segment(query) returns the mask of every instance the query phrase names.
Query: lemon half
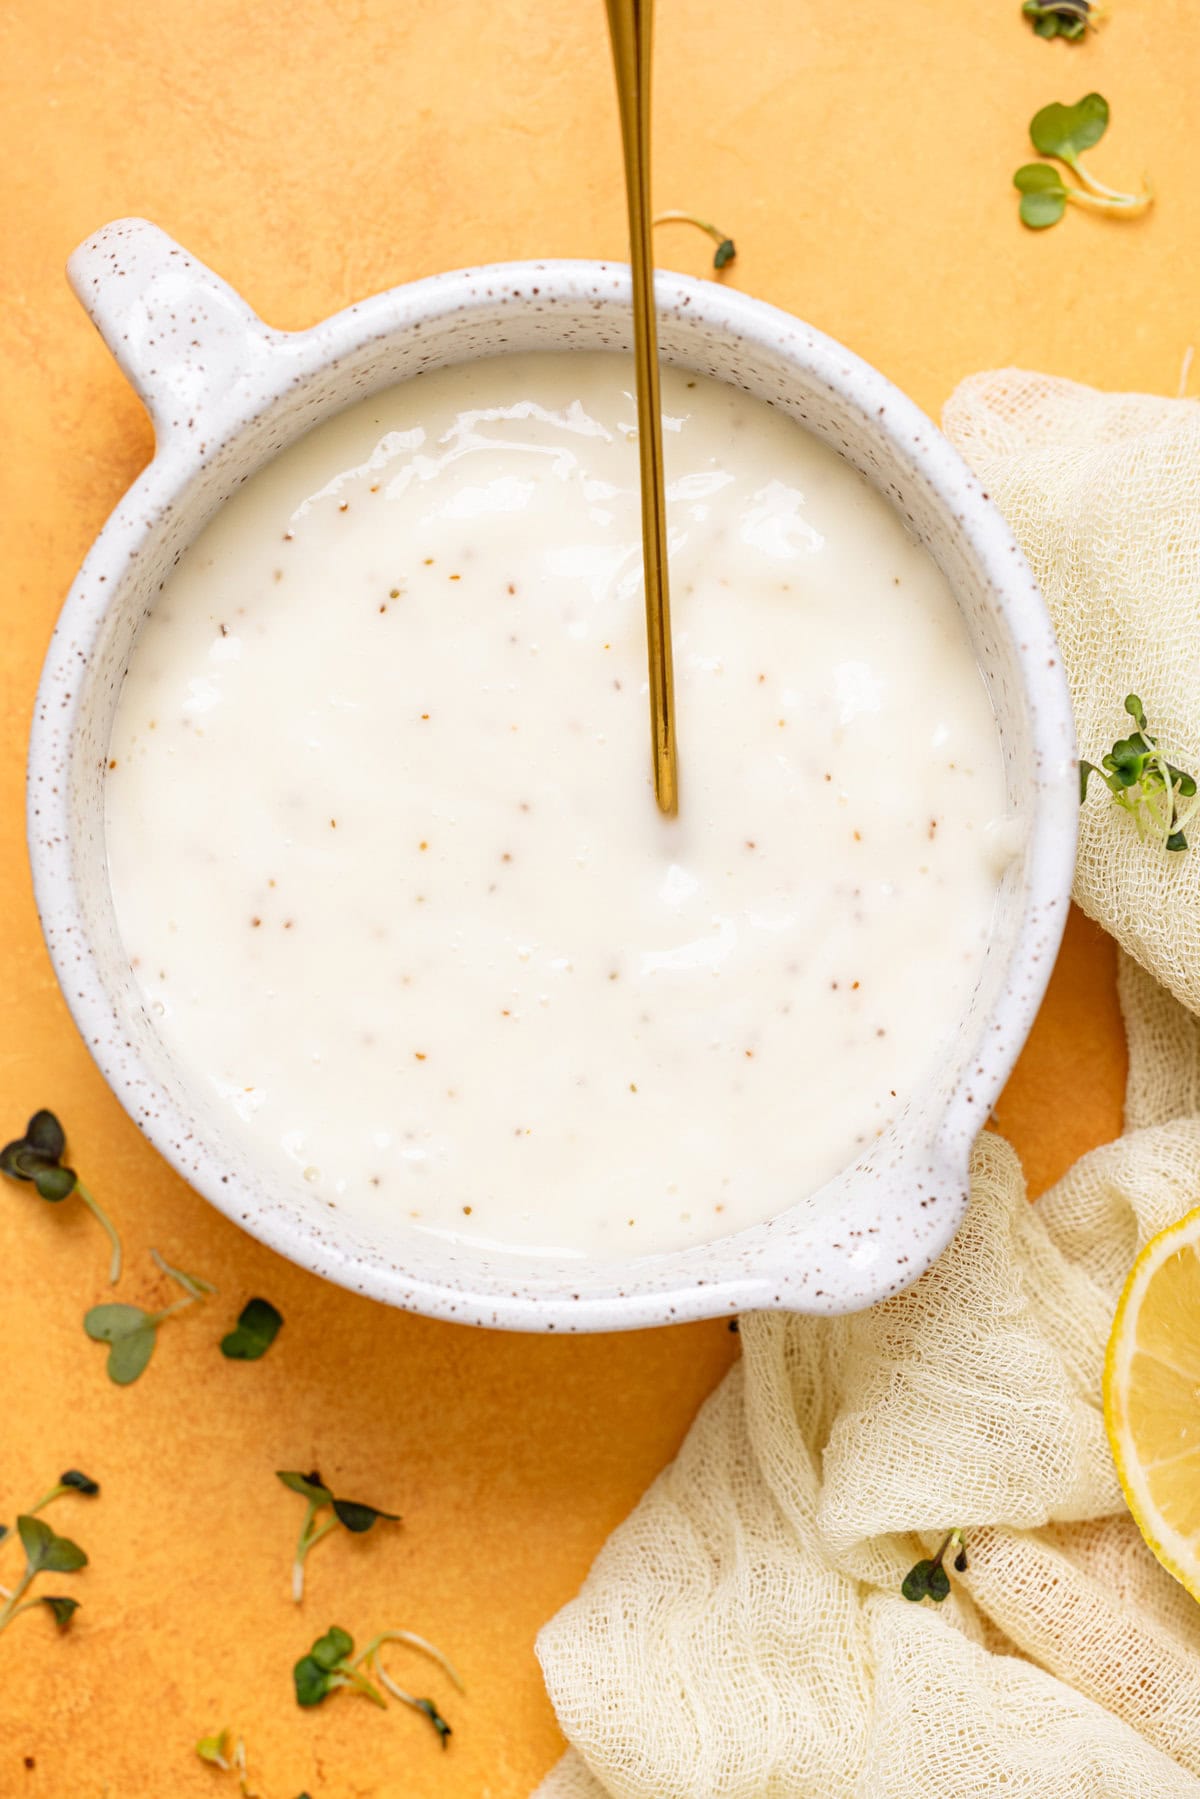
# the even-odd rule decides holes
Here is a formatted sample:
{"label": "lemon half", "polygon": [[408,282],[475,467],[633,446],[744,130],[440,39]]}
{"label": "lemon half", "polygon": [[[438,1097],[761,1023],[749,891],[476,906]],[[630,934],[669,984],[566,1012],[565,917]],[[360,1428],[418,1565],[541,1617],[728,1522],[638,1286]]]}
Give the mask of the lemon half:
{"label": "lemon half", "polygon": [[1198,1208],[1151,1239],[1133,1265],[1118,1306],[1106,1355],[1103,1384],[1105,1423],[1118,1474],[1133,1517],[1154,1556],[1200,1600],[1200,1212]]}

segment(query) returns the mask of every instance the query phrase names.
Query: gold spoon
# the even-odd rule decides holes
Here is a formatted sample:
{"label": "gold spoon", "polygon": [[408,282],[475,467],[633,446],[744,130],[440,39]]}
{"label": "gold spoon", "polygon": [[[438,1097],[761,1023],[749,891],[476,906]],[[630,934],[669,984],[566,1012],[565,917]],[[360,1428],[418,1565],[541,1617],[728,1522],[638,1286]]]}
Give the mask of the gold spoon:
{"label": "gold spoon", "polygon": [[638,411],[642,533],[653,759],[656,800],[663,815],[674,816],[678,809],[678,784],[657,333],[654,303],[650,197],[650,119],[653,0],[607,0],[624,153],[633,285],[634,344]]}

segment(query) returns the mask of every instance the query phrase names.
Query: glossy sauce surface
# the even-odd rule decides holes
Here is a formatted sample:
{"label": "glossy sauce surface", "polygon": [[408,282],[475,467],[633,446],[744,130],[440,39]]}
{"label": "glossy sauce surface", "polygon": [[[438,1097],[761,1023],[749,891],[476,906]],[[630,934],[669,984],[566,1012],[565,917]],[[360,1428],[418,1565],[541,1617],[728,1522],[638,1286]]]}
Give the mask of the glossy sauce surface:
{"label": "glossy sauce surface", "polygon": [[169,580],[135,647],[109,751],[107,842],[117,916],[136,974],[178,1063],[214,1093],[264,1169],[285,1169],[345,1210],[495,1247],[607,1257],[662,1251],[727,1233],[784,1209],[858,1155],[935,1067],[977,980],[1007,845],[999,742],[986,693],[944,578],[873,489],[828,450],[759,401],[674,368],[663,373],[681,789],[680,818],[662,820],[651,795],[632,366],[624,357],[574,354],[501,357],[421,376],[324,424],[262,471],[224,507]]}

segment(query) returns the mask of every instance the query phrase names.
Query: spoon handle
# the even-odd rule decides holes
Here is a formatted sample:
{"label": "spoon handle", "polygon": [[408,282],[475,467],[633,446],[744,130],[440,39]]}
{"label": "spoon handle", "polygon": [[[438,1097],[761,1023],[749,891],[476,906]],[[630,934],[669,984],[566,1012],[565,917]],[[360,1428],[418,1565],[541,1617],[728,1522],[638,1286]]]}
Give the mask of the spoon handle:
{"label": "spoon handle", "polygon": [[658,352],[653,283],[650,189],[651,60],[653,0],[607,0],[624,154],[633,286],[634,345],[638,410],[642,533],[653,763],[657,804],[664,815],[675,816],[679,805]]}

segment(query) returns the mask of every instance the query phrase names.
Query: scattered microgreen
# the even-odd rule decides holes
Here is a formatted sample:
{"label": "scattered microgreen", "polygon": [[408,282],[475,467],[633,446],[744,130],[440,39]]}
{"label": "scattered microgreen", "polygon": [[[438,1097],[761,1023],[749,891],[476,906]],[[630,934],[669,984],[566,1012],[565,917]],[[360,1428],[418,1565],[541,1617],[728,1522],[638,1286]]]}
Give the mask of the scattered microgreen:
{"label": "scattered microgreen", "polygon": [[[292,1592],[297,1604],[303,1599],[306,1557],[315,1544],[339,1524],[356,1535],[369,1531],[379,1520],[399,1522],[399,1516],[364,1503],[335,1497],[316,1470],[307,1475],[290,1471],[277,1471],[277,1478],[288,1488],[307,1500],[306,1509],[297,1544],[292,1573]],[[327,1510],[333,1514],[321,1519],[320,1514]]]}
{"label": "scattered microgreen", "polygon": [[56,1484],[28,1508],[28,1514],[33,1515],[40,1512],[55,1500],[69,1493],[77,1493],[91,1498],[100,1494],[100,1484],[78,1469],[68,1469],[61,1474]]}
{"label": "scattered microgreen", "polygon": [[[76,1493],[88,1497],[99,1496],[100,1484],[78,1469],[68,1469],[61,1474],[56,1484],[46,1492],[33,1504],[27,1507],[25,1515],[32,1517],[39,1513],[56,1500],[70,1493]],[[0,1523],[0,1542],[8,1535],[8,1525]]]}
{"label": "scattered microgreen", "polygon": [[1074,169],[1082,152],[1097,145],[1107,130],[1110,114],[1107,99],[1093,91],[1072,106],[1059,102],[1050,103],[1035,114],[1030,125],[1030,138],[1041,155],[1058,158]]}
{"label": "scattered microgreen", "polygon": [[230,1733],[227,1727],[198,1740],[195,1747],[197,1755],[205,1762],[228,1772],[233,1766],[230,1756]]}
{"label": "scattered microgreen", "polygon": [[122,1258],[121,1241],[115,1226],[72,1168],[61,1161],[66,1148],[65,1132],[56,1116],[48,1110],[40,1109],[29,1119],[24,1137],[9,1142],[0,1151],[0,1172],[13,1179],[33,1184],[40,1197],[50,1203],[59,1203],[74,1193],[92,1213],[109,1237],[112,1247],[109,1273],[110,1283],[115,1285],[120,1277]]}
{"label": "scattered microgreen", "polygon": [[1023,0],[1022,13],[1031,23],[1035,35],[1048,40],[1060,37],[1068,41],[1079,41],[1084,37],[1089,25],[1095,30],[1102,8],[1093,0]]}
{"label": "scattered microgreen", "polygon": [[79,1608],[80,1602],[70,1597],[44,1595],[36,1601],[50,1610],[56,1625],[61,1630],[65,1630],[69,1627],[75,1613]]}
{"label": "scattered microgreen", "polygon": [[953,1565],[958,1572],[965,1572],[968,1565],[962,1529],[956,1528],[947,1534],[934,1556],[919,1560],[909,1571],[902,1582],[901,1593],[906,1600],[917,1603],[927,1598],[939,1604],[949,1595],[951,1588],[949,1576],[944,1566],[944,1560],[952,1545],[958,1546]]}
{"label": "scattered microgreen", "polygon": [[152,1312],[132,1305],[116,1302],[97,1305],[85,1313],[84,1328],[90,1339],[109,1345],[107,1372],[111,1380],[118,1385],[131,1385],[143,1373],[151,1358],[160,1324],[216,1291],[210,1283],[173,1267],[154,1249],[150,1253],[160,1270],[184,1289],[184,1297],[171,1305]]}
{"label": "scattered microgreen", "polygon": [[153,1352],[158,1324],[165,1314],[153,1314],[132,1305],[112,1303],[95,1306],[85,1314],[84,1328],[91,1340],[109,1344],[107,1371],[110,1379],[117,1385],[133,1384],[147,1366]]}
{"label": "scattered microgreen", "polygon": [[[441,1715],[432,1701],[427,1698],[419,1698],[412,1701],[415,1708],[427,1717],[440,1738],[443,1749],[448,1748],[448,1739],[453,1734],[451,1726]],[[388,1689],[398,1693],[398,1688],[392,1687]]]}
{"label": "scattered microgreen", "polygon": [[1035,149],[1044,157],[1055,159],[1070,168],[1080,184],[1068,182],[1046,164],[1025,164],[1014,173],[1013,182],[1021,195],[1019,210],[1022,221],[1032,229],[1044,229],[1060,220],[1069,202],[1114,216],[1135,217],[1146,211],[1154,197],[1148,185],[1140,192],[1126,193],[1108,186],[1090,173],[1081,160],[1083,152],[1097,145],[1107,130],[1111,110],[1105,97],[1093,92],[1071,106],[1057,101],[1040,109],[1030,123],[1030,136]]}
{"label": "scattered microgreen", "polygon": [[283,1323],[282,1315],[268,1300],[257,1297],[250,1300],[239,1315],[237,1326],[223,1337],[220,1344],[221,1353],[228,1359],[250,1361],[260,1359],[273,1343]]}
{"label": "scattered microgreen", "polygon": [[1019,213],[1022,222],[1031,229],[1043,229],[1056,223],[1062,218],[1069,198],[1068,186],[1056,169],[1047,163],[1032,163],[1024,165],[1016,171],[1013,178],[1014,184],[1021,194]]}
{"label": "scattered microgreen", "polygon": [[1167,851],[1178,852],[1189,848],[1184,825],[1194,807],[1180,808],[1180,799],[1193,799],[1198,792],[1195,778],[1165,760],[1157,739],[1150,734],[1140,698],[1132,694],[1127,696],[1123,707],[1139,728],[1127,738],[1116,741],[1099,765],[1080,759],[1080,803],[1086,799],[1090,775],[1096,774],[1108,788],[1116,804],[1132,814],[1140,835],[1150,834],[1160,839]]}
{"label": "scattered microgreen", "polygon": [[460,1692],[464,1690],[462,1679],[446,1656],[426,1639],[408,1631],[386,1630],[379,1633],[355,1656],[352,1636],[339,1626],[331,1626],[294,1665],[293,1676],[298,1705],[308,1708],[318,1705],[340,1688],[350,1687],[386,1710],[384,1692],[424,1716],[430,1722],[445,1749],[452,1729],[431,1699],[417,1697],[400,1687],[379,1661],[380,1653],[385,1644],[394,1643],[414,1648],[437,1663]]}
{"label": "scattered microgreen", "polygon": [[246,1748],[243,1740],[240,1736],[235,1739],[228,1727],[199,1739],[195,1747],[197,1755],[208,1764],[224,1772],[233,1772],[237,1774],[239,1791],[243,1799],[259,1799],[257,1792],[251,1787],[248,1774]]}
{"label": "scattered microgreen", "polygon": [[41,1572],[74,1572],[87,1565],[88,1558],[82,1548],[66,1537],[58,1535],[44,1519],[27,1514],[20,1514],[17,1520],[17,1529],[27,1557],[27,1572],[31,1578]]}
{"label": "scattered microgreen", "polygon": [[[82,1471],[75,1469],[68,1469],[60,1475],[58,1486],[65,1491],[74,1491],[88,1497],[99,1496],[100,1490],[99,1483]],[[57,1492],[50,1497],[58,1497]]]}
{"label": "scattered microgreen", "polygon": [[79,1603],[73,1600],[38,1596],[25,1597],[34,1580],[41,1574],[74,1572],[86,1566],[89,1559],[83,1549],[70,1539],[58,1535],[42,1518],[26,1513],[17,1517],[17,1530],[27,1558],[24,1571],[0,1612],[0,1632],[20,1613],[45,1605],[50,1609],[59,1628],[66,1629]]}
{"label": "scattered microgreen", "polygon": [[714,224],[682,211],[667,211],[657,215],[652,221],[655,226],[667,223],[683,223],[692,225],[710,237],[717,246],[713,259],[713,268],[719,272],[733,262],[736,256],[736,247],[733,239]]}

